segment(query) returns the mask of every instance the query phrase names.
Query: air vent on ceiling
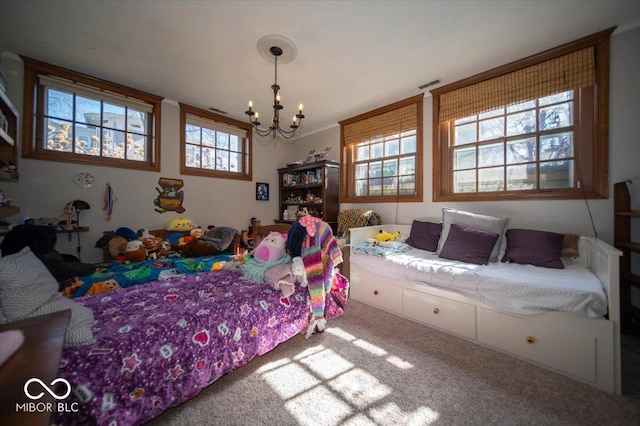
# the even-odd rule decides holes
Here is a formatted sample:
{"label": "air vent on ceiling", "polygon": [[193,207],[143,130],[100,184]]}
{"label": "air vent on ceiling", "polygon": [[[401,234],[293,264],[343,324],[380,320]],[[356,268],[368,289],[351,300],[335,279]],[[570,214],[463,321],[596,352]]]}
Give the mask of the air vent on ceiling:
{"label": "air vent on ceiling", "polygon": [[229,114],[225,111],[223,111],[213,107],[209,107],[209,110],[213,111],[213,112],[225,115]]}
{"label": "air vent on ceiling", "polygon": [[419,87],[420,90],[422,90],[428,87],[436,85],[442,82],[440,81],[442,80],[437,79],[427,83],[420,86]]}

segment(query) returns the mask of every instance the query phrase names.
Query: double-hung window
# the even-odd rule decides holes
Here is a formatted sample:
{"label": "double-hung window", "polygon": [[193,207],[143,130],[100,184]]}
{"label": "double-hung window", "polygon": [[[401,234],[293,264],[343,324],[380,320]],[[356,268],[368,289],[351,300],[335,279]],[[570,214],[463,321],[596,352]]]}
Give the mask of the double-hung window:
{"label": "double-hung window", "polygon": [[423,194],[422,185],[422,109],[423,94],[380,108],[340,122],[341,132],[341,202],[352,203],[402,201],[422,201]]}
{"label": "double-hung window", "polygon": [[252,180],[251,166],[252,128],[248,123],[242,122],[210,112],[180,103],[181,129],[181,174],[190,175],[245,180]]}
{"label": "double-hung window", "polygon": [[23,157],[59,161],[84,163],[115,167],[157,171],[159,166],[160,97],[77,73],[27,58],[23,58],[25,66],[25,112],[24,129],[25,139]]}
{"label": "double-hung window", "polygon": [[431,91],[433,95],[434,201],[470,201],[474,200],[603,198],[608,194],[607,172],[608,164],[608,90],[609,38],[611,29],[540,54]]}

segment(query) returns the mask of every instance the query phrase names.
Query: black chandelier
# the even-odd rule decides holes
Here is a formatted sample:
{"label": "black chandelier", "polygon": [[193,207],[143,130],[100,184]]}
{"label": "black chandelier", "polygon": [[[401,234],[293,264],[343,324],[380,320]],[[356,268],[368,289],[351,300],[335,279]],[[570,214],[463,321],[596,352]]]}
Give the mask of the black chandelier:
{"label": "black chandelier", "polygon": [[256,131],[259,136],[265,137],[271,135],[275,138],[278,133],[285,139],[291,139],[294,135],[296,131],[300,126],[303,118],[305,117],[302,112],[303,108],[302,104],[299,105],[297,114],[293,116],[292,122],[289,128],[292,130],[285,130],[280,125],[280,112],[283,108],[280,102],[280,87],[277,81],[277,73],[278,57],[283,54],[283,49],[277,46],[272,46],[269,50],[270,54],[273,55],[275,64],[275,81],[271,88],[273,91],[273,115],[271,119],[271,125],[267,128],[260,128],[259,113],[253,111],[253,102],[249,100],[248,110],[244,112],[249,116],[249,121]]}

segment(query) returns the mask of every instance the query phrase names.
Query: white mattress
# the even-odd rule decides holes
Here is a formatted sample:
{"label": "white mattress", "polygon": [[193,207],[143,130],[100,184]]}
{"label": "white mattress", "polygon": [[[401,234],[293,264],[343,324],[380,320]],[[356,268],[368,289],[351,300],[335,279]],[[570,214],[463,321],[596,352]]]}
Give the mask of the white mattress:
{"label": "white mattress", "polygon": [[565,269],[554,269],[518,264],[497,262],[486,265],[478,265],[442,259],[432,252],[416,249],[405,252],[382,257],[363,254],[351,253],[349,261],[379,275],[400,280],[422,283],[456,292],[469,298],[505,311],[526,314],[534,314],[549,311],[565,311],[599,319],[607,313],[607,300],[602,285],[596,276],[581,264],[565,263]]}

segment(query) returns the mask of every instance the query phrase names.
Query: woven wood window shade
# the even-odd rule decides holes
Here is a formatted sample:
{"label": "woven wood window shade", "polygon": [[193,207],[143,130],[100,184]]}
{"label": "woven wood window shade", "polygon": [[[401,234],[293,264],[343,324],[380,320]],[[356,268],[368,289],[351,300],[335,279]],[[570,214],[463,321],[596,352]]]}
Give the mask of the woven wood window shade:
{"label": "woven wood window shade", "polygon": [[474,115],[500,107],[520,102],[539,98],[563,91],[576,89],[593,85],[595,77],[595,68],[594,47],[588,47],[557,58],[474,84],[445,93],[440,95],[439,122],[444,122]]}
{"label": "woven wood window shade", "polygon": [[352,144],[368,141],[374,139],[404,132],[416,129],[418,125],[418,106],[416,102],[411,104],[389,111],[354,122],[344,125],[343,132],[343,145],[346,146]]}

